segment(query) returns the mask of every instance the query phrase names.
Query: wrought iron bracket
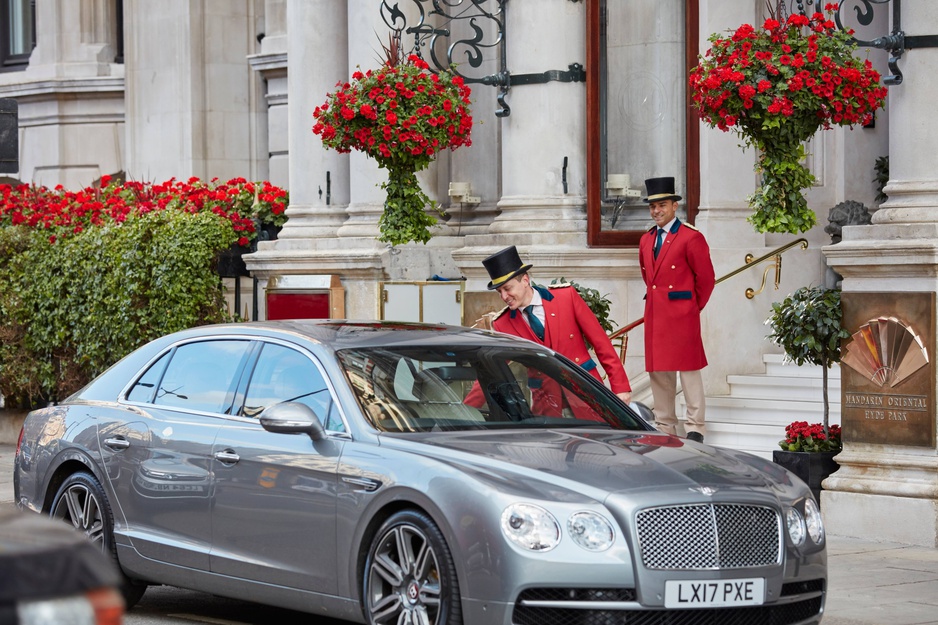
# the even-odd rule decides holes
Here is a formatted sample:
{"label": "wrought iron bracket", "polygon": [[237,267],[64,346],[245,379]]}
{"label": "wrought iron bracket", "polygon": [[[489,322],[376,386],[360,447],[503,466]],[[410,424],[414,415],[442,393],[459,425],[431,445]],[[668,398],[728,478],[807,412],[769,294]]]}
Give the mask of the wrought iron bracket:
{"label": "wrought iron bracket", "polygon": [[[915,48],[938,47],[938,35],[907,36],[901,28],[901,0],[858,0],[857,4],[864,6],[853,5],[856,20],[860,25],[867,26],[873,22],[876,5],[888,5],[892,2],[892,33],[869,41],[854,38],[859,46],[871,47],[886,50],[889,54],[888,66],[891,74],[883,78],[884,85],[893,86],[901,84],[903,80],[903,76],[899,68],[898,63],[905,51]],[[835,15],[835,22],[840,30],[847,30],[843,22],[842,15],[846,3],[841,2]],[[802,2],[799,2],[799,6],[803,13]],[[809,0],[809,5],[814,0]]]}
{"label": "wrought iron bracket", "polygon": [[[414,24],[408,25],[407,14],[393,0],[382,0],[380,10],[383,21],[391,30],[396,41],[401,45],[404,35],[413,36],[412,53],[428,62],[433,72],[451,70],[468,84],[482,84],[498,88],[496,117],[508,117],[512,111],[506,100],[510,89],[515,86],[546,83],[551,81],[568,82],[586,82],[586,72],[580,63],[571,63],[566,70],[549,70],[545,72],[513,75],[507,68],[507,32],[505,16],[508,0],[409,0],[415,8],[417,17]],[[497,47],[500,52],[500,72],[486,75],[473,75],[470,70],[480,68],[484,60],[484,49]],[[472,35],[451,40],[453,23],[466,23]],[[457,62],[461,55],[465,59],[463,63]],[[575,3],[583,0],[568,0]]]}

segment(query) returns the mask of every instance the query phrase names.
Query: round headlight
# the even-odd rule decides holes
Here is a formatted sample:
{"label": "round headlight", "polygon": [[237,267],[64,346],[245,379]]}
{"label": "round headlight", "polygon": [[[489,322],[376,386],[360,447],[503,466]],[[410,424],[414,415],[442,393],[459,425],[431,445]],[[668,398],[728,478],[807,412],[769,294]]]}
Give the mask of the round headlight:
{"label": "round headlight", "polygon": [[788,508],[786,515],[786,524],[788,533],[791,540],[796,546],[802,545],[805,539],[806,529],[804,519],[800,512],[793,508]]}
{"label": "round headlight", "polygon": [[576,544],[589,551],[603,551],[609,548],[613,544],[615,537],[614,529],[605,518],[593,512],[584,511],[573,514],[568,521],[567,528],[571,537]]}
{"label": "round headlight", "polygon": [[807,499],[805,503],[805,522],[808,535],[815,544],[821,544],[824,540],[825,534],[821,514],[817,503],[812,499]]}
{"label": "round headlight", "polygon": [[503,512],[500,523],[503,534],[510,540],[519,546],[528,550],[542,552],[551,550],[560,542],[560,526],[554,517],[547,511],[540,507],[530,504],[518,503],[508,506]]}

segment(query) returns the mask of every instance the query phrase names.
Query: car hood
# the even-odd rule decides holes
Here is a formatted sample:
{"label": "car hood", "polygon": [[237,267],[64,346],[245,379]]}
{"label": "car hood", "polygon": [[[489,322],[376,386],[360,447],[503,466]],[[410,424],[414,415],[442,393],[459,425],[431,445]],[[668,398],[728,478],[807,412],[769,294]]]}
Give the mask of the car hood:
{"label": "car hood", "polygon": [[599,499],[611,494],[626,491],[633,495],[643,490],[653,493],[675,488],[686,494],[688,488],[705,493],[777,490],[793,487],[790,475],[779,466],[752,455],[690,442],[680,438],[656,432],[633,432],[577,429],[573,430],[434,432],[400,437],[396,435],[382,437],[382,445],[406,445],[410,451],[433,457],[443,462],[486,466],[486,472],[505,478],[537,479]]}

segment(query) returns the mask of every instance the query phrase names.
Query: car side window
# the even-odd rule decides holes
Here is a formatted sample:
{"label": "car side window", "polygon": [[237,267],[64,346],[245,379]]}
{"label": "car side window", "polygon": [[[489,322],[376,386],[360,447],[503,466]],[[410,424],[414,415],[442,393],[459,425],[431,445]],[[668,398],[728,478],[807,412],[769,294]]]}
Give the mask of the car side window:
{"label": "car side window", "polygon": [[273,343],[266,343],[261,350],[247,389],[242,415],[257,418],[263,410],[275,404],[285,402],[298,402],[309,406],[317,415],[326,429],[332,431],[344,431],[344,425],[339,415],[337,406],[319,369],[307,356],[294,349]]}
{"label": "car side window", "polygon": [[183,344],[175,350],[160,383],[153,404],[214,413],[225,413],[230,407],[237,381],[236,377],[241,369],[251,343],[246,340],[214,340]]}
{"label": "car side window", "polygon": [[169,361],[169,351],[160,357],[154,364],[150,366],[144,374],[140,377],[127,394],[127,400],[133,402],[149,403],[153,401],[154,393],[168,361]]}

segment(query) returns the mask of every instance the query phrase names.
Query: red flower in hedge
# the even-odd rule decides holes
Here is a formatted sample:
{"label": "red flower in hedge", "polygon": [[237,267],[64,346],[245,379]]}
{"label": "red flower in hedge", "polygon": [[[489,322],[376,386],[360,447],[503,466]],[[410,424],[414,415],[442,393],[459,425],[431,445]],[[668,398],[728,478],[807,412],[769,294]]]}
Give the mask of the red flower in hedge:
{"label": "red flower in hedge", "polygon": [[52,244],[66,236],[82,233],[88,226],[98,226],[109,222],[120,223],[131,213],[143,214],[156,210],[179,210],[192,213],[208,210],[229,220],[236,232],[243,233],[238,243],[247,246],[256,235],[255,220],[281,227],[286,220],[285,210],[288,204],[288,192],[267,182],[253,183],[236,177],[223,184],[213,179],[209,184],[194,176],[183,182],[173,179],[155,184],[132,181],[119,183],[103,175],[100,188],[90,187],[74,192],[65,190],[61,185],[52,190],[44,187],[0,185],[0,227],[21,225],[53,231],[49,238]]}

